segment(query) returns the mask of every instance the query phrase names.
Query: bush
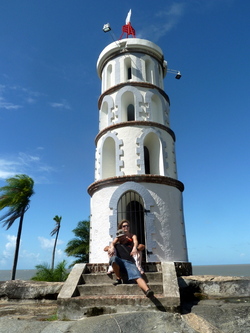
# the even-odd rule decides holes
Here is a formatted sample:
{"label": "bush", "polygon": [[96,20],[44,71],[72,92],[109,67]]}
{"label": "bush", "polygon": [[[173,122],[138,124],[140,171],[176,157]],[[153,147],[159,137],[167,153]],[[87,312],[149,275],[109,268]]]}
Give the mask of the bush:
{"label": "bush", "polygon": [[46,263],[39,265],[35,266],[37,270],[36,274],[35,276],[31,278],[31,280],[38,281],[57,282],[64,282],[67,278],[69,273],[66,267],[66,262],[64,259],[62,262],[58,263],[55,269],[49,268],[49,265]]}

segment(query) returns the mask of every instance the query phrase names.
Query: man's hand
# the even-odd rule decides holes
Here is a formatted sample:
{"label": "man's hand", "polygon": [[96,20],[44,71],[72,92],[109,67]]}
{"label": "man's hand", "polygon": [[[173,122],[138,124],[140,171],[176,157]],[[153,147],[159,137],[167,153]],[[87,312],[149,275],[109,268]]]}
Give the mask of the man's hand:
{"label": "man's hand", "polygon": [[110,256],[113,256],[115,252],[115,250],[114,246],[111,245],[109,248],[108,253]]}
{"label": "man's hand", "polygon": [[130,254],[132,256],[133,256],[137,254],[137,248],[135,247],[134,246]]}

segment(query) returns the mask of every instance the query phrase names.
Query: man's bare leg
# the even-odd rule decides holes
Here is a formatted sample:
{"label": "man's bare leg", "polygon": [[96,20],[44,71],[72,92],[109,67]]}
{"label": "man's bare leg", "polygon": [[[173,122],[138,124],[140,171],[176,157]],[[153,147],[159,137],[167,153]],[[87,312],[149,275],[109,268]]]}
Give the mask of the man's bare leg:
{"label": "man's bare leg", "polygon": [[153,297],[154,292],[153,294],[153,292],[148,286],[143,278],[139,278],[135,280],[140,288],[144,291],[147,297]]}
{"label": "man's bare leg", "polygon": [[113,285],[117,285],[122,283],[121,278],[120,272],[120,268],[119,265],[114,262],[112,265],[112,267],[117,278],[117,279],[113,284]]}

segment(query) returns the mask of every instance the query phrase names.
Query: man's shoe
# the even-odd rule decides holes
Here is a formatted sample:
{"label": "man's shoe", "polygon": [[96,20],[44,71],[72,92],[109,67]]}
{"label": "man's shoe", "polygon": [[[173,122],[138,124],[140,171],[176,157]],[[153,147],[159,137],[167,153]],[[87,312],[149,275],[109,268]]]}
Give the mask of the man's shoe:
{"label": "man's shoe", "polygon": [[122,280],[120,279],[118,279],[114,282],[113,283],[114,286],[122,284]]}
{"label": "man's shoe", "polygon": [[148,289],[145,294],[147,296],[145,297],[152,298],[154,296],[154,292],[150,289]]}

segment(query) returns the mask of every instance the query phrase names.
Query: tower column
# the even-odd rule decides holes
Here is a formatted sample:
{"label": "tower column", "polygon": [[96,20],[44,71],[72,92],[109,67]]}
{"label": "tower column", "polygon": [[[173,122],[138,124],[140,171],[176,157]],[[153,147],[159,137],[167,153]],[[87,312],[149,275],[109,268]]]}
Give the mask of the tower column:
{"label": "tower column", "polygon": [[188,262],[183,210],[182,195],[185,186],[177,179],[177,173],[175,151],[175,134],[170,128],[169,116],[170,108],[169,96],[164,92],[163,80],[166,73],[166,63],[161,49],[153,43],[147,40],[136,38],[127,38],[110,44],[101,52],[97,64],[97,71],[102,83],[101,95],[98,102],[99,112],[99,132],[96,138],[95,173],[95,181],[89,186],[88,191],[91,198],[90,263],[108,262],[107,254],[102,249],[114,239],[117,229],[117,225],[121,219],[126,218],[131,222],[131,231],[137,234],[138,240],[146,245],[145,262],[161,261]]}

